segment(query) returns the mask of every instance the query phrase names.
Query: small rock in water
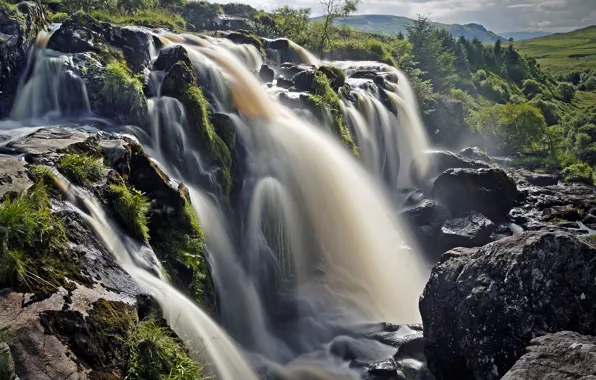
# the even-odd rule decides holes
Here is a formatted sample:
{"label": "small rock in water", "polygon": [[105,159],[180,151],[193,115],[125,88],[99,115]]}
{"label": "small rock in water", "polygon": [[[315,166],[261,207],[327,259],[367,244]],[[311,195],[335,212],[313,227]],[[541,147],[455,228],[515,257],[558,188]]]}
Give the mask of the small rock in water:
{"label": "small rock in water", "polygon": [[277,79],[276,86],[282,88],[289,88],[293,86],[294,84],[292,80],[289,80],[283,77],[284,76],[279,76]]}
{"label": "small rock in water", "polygon": [[266,65],[262,65],[260,69],[259,74],[260,77],[263,82],[272,82],[274,78],[275,74],[273,70]]}
{"label": "small rock in water", "polygon": [[378,362],[372,364],[369,369],[369,373],[374,376],[373,379],[384,379],[391,380],[406,379],[403,373],[397,369],[395,361],[392,359],[387,359],[382,361]]}

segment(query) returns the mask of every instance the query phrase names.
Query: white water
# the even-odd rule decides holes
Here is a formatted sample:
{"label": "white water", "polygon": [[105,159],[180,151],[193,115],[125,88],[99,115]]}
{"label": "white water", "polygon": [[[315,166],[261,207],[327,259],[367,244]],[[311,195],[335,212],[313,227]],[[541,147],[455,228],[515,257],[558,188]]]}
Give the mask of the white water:
{"label": "white water", "polygon": [[[346,103],[346,110],[362,143],[363,163],[359,161],[323,128],[308,123],[271,98],[251,72],[260,62],[249,48],[230,48],[229,44],[191,35],[162,35],[165,44],[182,44],[188,51],[199,80],[215,100],[217,112],[230,112],[236,107],[238,115],[230,113],[243,149],[243,169],[239,200],[231,205],[214,193],[212,169],[203,163],[182,105],[175,99],[160,96],[150,101],[150,125],[144,130],[136,130],[145,148],[171,176],[189,184],[192,202],[206,233],[212,273],[218,298],[219,325],[170,285],[135,264],[131,259],[140,248],[122,235],[108,219],[95,200],[75,191],[73,196],[90,211],[87,220],[133,278],[160,302],[168,321],[202,362],[207,362],[219,378],[226,380],[257,378],[243,352],[228,335],[239,343],[255,364],[264,364],[282,378],[344,378],[357,376],[325,348],[342,332],[367,322],[415,323],[420,320],[417,305],[427,274],[422,258],[403,244],[404,230],[377,179],[386,179],[390,187],[400,186],[404,158],[401,150],[405,140],[410,146],[408,155],[420,152],[414,131],[403,128],[424,128],[410,123],[418,116],[415,107],[410,115],[402,115],[399,111],[414,101],[400,83],[389,98],[398,110],[399,119],[380,103],[379,94],[359,89],[357,108]],[[36,71],[28,81],[14,109],[23,109],[28,101],[39,102],[35,88],[49,82],[47,71]],[[53,88],[46,96],[53,99],[59,96],[59,89]]]}

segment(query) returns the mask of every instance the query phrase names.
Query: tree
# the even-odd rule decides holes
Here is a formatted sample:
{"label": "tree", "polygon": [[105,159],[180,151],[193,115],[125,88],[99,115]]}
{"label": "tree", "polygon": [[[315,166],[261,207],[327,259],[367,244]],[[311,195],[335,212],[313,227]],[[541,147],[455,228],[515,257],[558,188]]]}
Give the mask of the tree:
{"label": "tree", "polygon": [[292,8],[288,6],[284,6],[275,10],[271,15],[271,16],[275,23],[275,31],[276,37],[285,37],[299,43],[303,42],[302,36],[308,33],[309,27],[310,8]]}
{"label": "tree", "polygon": [[561,94],[562,97],[564,102],[568,103],[572,101],[575,96],[575,88],[572,83],[565,82],[563,82],[559,84],[558,89]]}
{"label": "tree", "polygon": [[341,17],[345,17],[355,11],[360,0],[319,0],[323,11],[323,25],[318,48],[319,57],[322,57],[325,46],[329,44],[330,40],[330,32],[334,19]]}

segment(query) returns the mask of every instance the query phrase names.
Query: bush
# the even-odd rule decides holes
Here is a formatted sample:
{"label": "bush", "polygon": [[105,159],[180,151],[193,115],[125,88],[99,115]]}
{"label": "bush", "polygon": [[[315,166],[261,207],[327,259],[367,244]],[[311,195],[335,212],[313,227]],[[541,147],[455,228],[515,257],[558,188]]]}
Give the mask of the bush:
{"label": "bush", "polygon": [[596,90],[596,79],[595,77],[591,77],[587,79],[587,80],[584,84],[586,92],[587,91],[592,91]]}
{"label": "bush", "polygon": [[375,39],[370,38],[363,40],[344,40],[340,39],[331,41],[331,48],[329,54],[330,58],[338,60],[370,60],[377,61],[391,65],[396,66],[397,64],[392,55],[391,51],[391,47],[387,44]]}
{"label": "bush", "polygon": [[586,163],[580,162],[565,168],[561,173],[565,182],[572,183],[578,182],[579,183],[593,184],[593,168]]}
{"label": "bush", "polygon": [[542,113],[544,117],[546,122],[549,126],[558,124],[560,120],[559,111],[557,106],[555,103],[541,99],[540,97],[537,97],[528,103],[539,109]]}
{"label": "bush", "polygon": [[62,12],[58,12],[51,15],[51,19],[52,23],[61,23],[65,21],[69,16],[67,13]]}
{"label": "bush", "polygon": [[514,153],[533,149],[536,143],[542,139],[546,129],[546,124],[540,110],[526,103],[520,104],[508,104],[504,105],[498,104],[492,107],[488,107],[474,114],[471,119],[472,122],[479,131],[489,134],[490,138],[494,140],[499,148],[505,153]]}
{"label": "bush", "polygon": [[169,328],[159,326],[151,321],[143,321],[136,328],[129,340],[130,350],[129,367],[124,380],[174,379],[179,380],[198,380],[203,379],[202,368],[189,356],[182,343]]}
{"label": "bush", "polygon": [[558,89],[558,90],[561,94],[563,101],[567,103],[571,102],[575,96],[575,88],[572,83],[564,82],[559,84]]}
{"label": "bush", "polygon": [[530,99],[534,98],[537,95],[542,93],[542,89],[540,84],[536,81],[531,79],[528,79],[523,82],[522,87],[522,91],[527,98]]}
{"label": "bush", "polygon": [[130,234],[145,241],[149,240],[148,218],[147,214],[150,208],[149,199],[136,189],[127,187],[125,184],[113,184],[109,186],[114,210],[120,221],[126,227]]}
{"label": "bush", "polygon": [[473,75],[473,79],[474,81],[479,83],[487,79],[488,77],[488,76],[485,70],[479,70],[474,74]]}
{"label": "bush", "polygon": [[100,180],[103,174],[103,166],[102,159],[92,157],[82,154],[68,154],[62,157],[61,157],[56,167],[64,176],[72,182],[78,185],[88,185],[92,182]]}

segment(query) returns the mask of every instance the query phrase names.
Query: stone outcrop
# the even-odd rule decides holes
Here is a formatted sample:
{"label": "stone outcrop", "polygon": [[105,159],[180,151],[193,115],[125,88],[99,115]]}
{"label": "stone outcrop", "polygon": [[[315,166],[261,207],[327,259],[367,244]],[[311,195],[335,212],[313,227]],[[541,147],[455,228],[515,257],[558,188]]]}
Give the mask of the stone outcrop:
{"label": "stone outcrop", "polygon": [[447,252],[433,269],[420,302],[426,345],[425,351],[429,367],[438,379],[500,379],[524,353],[525,348],[533,338],[545,333],[569,330],[588,335],[596,335],[596,288],[593,283],[596,276],[596,249],[566,233],[528,232],[503,239],[480,248],[460,248]]}

